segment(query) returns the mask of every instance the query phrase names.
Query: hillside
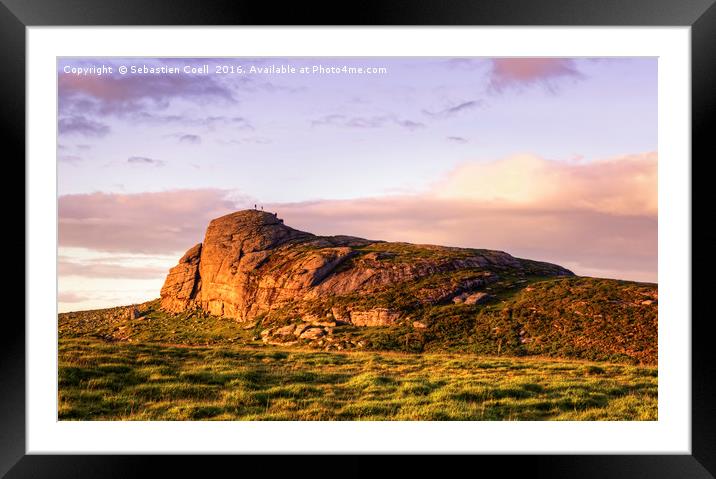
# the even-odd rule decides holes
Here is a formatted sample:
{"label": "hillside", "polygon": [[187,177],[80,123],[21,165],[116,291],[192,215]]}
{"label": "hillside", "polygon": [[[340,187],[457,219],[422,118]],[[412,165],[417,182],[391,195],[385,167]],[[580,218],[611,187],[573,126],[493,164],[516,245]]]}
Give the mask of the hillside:
{"label": "hillside", "polygon": [[415,352],[466,352],[487,355],[527,356],[532,355],[649,364],[657,363],[657,326],[658,294],[656,285],[613,280],[578,277],[557,265],[513,257],[501,251],[381,242],[346,236],[323,237],[292,229],[274,215],[249,209],[211,221],[204,242],[191,248],[167,276],[160,299],[132,307],[61,314],[59,320],[60,338],[95,337],[115,341],[142,341],[187,344],[266,344],[307,347],[325,350],[363,349]]}

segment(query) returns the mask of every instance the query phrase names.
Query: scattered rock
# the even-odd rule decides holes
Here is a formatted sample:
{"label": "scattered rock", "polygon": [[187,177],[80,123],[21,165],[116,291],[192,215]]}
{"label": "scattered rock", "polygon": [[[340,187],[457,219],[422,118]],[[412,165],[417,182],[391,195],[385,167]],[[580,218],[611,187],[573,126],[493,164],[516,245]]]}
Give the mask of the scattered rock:
{"label": "scattered rock", "polygon": [[453,303],[458,304],[464,304],[469,305],[482,304],[493,298],[490,294],[483,292],[465,292],[456,296],[452,299]]}
{"label": "scattered rock", "polygon": [[296,325],[293,334],[298,337],[300,337],[303,332],[307,329],[311,327],[311,325],[310,324],[302,323],[304,324],[300,324]]}
{"label": "scattered rock", "polygon": [[273,334],[277,336],[282,336],[286,337],[288,336],[292,336],[294,332],[296,326],[294,325],[289,325],[278,328]]}
{"label": "scattered rock", "polygon": [[323,321],[315,321],[317,322],[312,322],[311,325],[315,326],[319,326],[329,328],[335,327],[337,322],[333,321],[329,322]]}
{"label": "scattered rock", "polygon": [[350,314],[352,324],[359,326],[381,326],[394,324],[400,319],[401,313],[384,308],[377,308],[367,311],[351,311]]}
{"label": "scattered rock", "polygon": [[464,300],[464,304],[470,305],[483,304],[493,298],[490,294],[482,292],[478,292],[468,295]]}
{"label": "scattered rock", "polygon": [[265,344],[283,346],[289,346],[297,344],[297,340],[289,341],[284,341],[273,339],[268,338],[264,338],[263,341]]}
{"label": "scattered rock", "polygon": [[310,340],[317,339],[325,335],[323,329],[314,327],[311,327],[302,332],[300,336],[301,339],[305,339]]}

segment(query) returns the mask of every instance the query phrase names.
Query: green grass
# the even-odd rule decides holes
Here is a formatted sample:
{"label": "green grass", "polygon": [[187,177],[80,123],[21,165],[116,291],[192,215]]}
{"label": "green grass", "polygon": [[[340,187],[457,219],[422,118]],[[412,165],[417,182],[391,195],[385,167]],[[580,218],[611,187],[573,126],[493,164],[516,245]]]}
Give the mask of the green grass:
{"label": "green grass", "polygon": [[98,339],[64,337],[59,342],[59,420],[657,420],[657,368],[606,363],[538,358],[483,357],[469,354],[366,352],[343,353],[242,345],[185,346],[143,342],[108,342]]}
{"label": "green grass", "polygon": [[258,332],[255,328],[246,329],[246,325],[241,324],[232,319],[213,317],[205,314],[195,313],[170,314],[160,311],[158,299],[139,305],[141,319],[127,320],[112,314],[116,310],[124,310],[124,307],[59,314],[58,330],[60,338],[94,338],[109,341],[123,341],[135,343],[154,342],[194,345],[230,345],[236,343],[251,343]]}

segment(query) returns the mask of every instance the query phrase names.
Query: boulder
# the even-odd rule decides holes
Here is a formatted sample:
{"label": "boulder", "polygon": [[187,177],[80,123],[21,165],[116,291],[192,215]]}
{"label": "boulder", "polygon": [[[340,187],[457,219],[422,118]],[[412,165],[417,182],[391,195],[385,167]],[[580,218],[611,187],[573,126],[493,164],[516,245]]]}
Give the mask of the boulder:
{"label": "boulder", "polygon": [[304,324],[299,324],[295,326],[293,333],[295,336],[300,337],[303,331],[304,331],[310,327],[312,325],[303,323]]}
{"label": "boulder", "polygon": [[296,326],[294,325],[289,325],[278,328],[273,333],[274,336],[284,336],[282,337],[292,336],[294,332]]}
{"label": "boulder", "polygon": [[464,299],[464,304],[468,305],[483,304],[493,298],[490,294],[483,292],[477,292],[472,294],[471,294]]}
{"label": "boulder", "polygon": [[351,323],[358,326],[382,326],[394,324],[401,316],[399,312],[390,310],[385,308],[376,308],[366,311],[351,311],[350,313]]}
{"label": "boulder", "polygon": [[122,318],[122,319],[127,320],[132,320],[136,319],[141,316],[140,315],[139,310],[134,306],[130,306],[126,308],[125,309],[123,313]]}
{"label": "boulder", "polygon": [[322,328],[315,327],[311,327],[302,332],[300,336],[301,339],[312,340],[317,339],[325,335],[325,334]]}

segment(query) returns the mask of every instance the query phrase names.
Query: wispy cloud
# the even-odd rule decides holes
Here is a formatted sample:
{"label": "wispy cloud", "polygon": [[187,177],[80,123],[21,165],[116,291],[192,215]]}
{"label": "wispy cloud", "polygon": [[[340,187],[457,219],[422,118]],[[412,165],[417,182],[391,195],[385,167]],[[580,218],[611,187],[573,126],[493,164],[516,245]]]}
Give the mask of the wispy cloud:
{"label": "wispy cloud", "polygon": [[244,117],[238,116],[202,116],[196,117],[186,114],[181,115],[175,114],[152,113],[145,111],[134,113],[132,118],[134,121],[159,124],[164,125],[171,124],[201,128],[205,128],[211,130],[221,126],[226,126],[240,130],[254,130],[254,126],[250,120]]}
{"label": "wispy cloud", "polygon": [[273,140],[269,138],[257,136],[251,136],[238,139],[224,140],[216,140],[220,144],[227,145],[248,144],[267,145],[273,143]]}
{"label": "wispy cloud", "polygon": [[401,119],[394,115],[379,115],[366,117],[364,116],[350,116],[339,114],[333,114],[322,117],[311,122],[311,126],[332,126],[346,128],[357,128],[361,129],[368,128],[379,128],[390,124],[399,126],[412,131],[418,129],[426,127],[423,123],[407,119]]}
{"label": "wispy cloud", "polygon": [[89,119],[83,116],[77,115],[60,118],[58,122],[58,131],[60,135],[81,135],[91,137],[101,137],[107,135],[110,131],[109,126],[103,123]]}
{"label": "wispy cloud", "polygon": [[82,162],[83,161],[81,157],[76,155],[60,155],[59,157],[58,155],[58,160],[63,163],[72,164],[77,164]]}
{"label": "wispy cloud", "polygon": [[235,129],[246,130],[253,130],[254,127],[250,121],[246,118],[237,116],[232,117],[216,116],[208,117],[203,120],[208,127],[213,128],[216,123],[230,126]]}
{"label": "wispy cloud", "polygon": [[462,112],[473,109],[477,107],[482,106],[483,102],[482,100],[471,100],[469,101],[461,102],[455,105],[447,107],[441,110],[435,111],[423,110],[423,113],[428,116],[435,119],[440,119],[449,118],[454,116]]}
{"label": "wispy cloud", "polygon": [[199,135],[191,134],[184,134],[180,136],[179,137],[179,142],[181,143],[196,144],[200,144],[201,142],[201,138]]}
{"label": "wispy cloud", "polygon": [[479,69],[485,64],[486,60],[477,58],[452,58],[442,62],[450,69],[461,70],[465,70],[469,71]]}
{"label": "wispy cloud", "polygon": [[468,142],[469,140],[463,137],[457,136],[447,136],[446,139],[451,142],[463,144]]}
{"label": "wispy cloud", "polygon": [[138,165],[149,165],[157,167],[164,166],[165,162],[161,160],[146,157],[138,156],[132,156],[128,158],[127,162],[131,164]]}
{"label": "wispy cloud", "polygon": [[413,130],[424,128],[426,126],[423,123],[410,120],[402,120],[396,119],[395,121],[397,125],[412,131]]}

